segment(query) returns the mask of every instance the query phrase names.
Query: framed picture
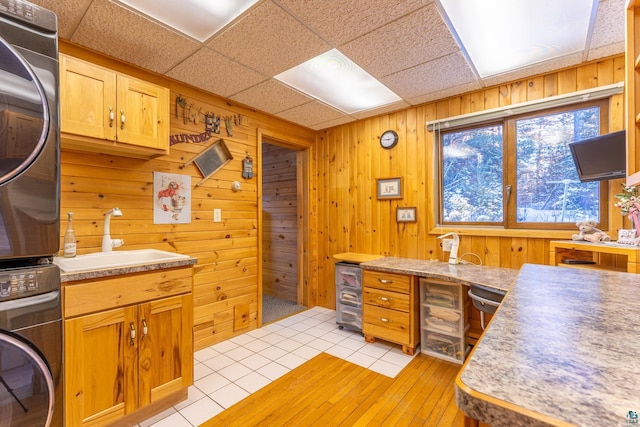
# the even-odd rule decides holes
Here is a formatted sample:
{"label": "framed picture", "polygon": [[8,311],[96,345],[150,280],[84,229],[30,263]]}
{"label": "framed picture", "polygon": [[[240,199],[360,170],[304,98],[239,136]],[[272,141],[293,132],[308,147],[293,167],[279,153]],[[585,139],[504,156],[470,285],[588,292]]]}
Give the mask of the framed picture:
{"label": "framed picture", "polygon": [[397,207],[396,214],[396,222],[416,222],[416,207]]}
{"label": "framed picture", "polygon": [[402,180],[401,176],[396,178],[391,178],[377,179],[377,199],[402,199]]}

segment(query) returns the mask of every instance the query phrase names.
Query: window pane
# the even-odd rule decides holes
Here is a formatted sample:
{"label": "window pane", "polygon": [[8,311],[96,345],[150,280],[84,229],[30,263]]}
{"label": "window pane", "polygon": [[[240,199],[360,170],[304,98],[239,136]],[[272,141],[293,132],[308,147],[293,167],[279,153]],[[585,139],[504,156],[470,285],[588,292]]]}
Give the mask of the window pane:
{"label": "window pane", "polygon": [[516,125],[517,222],[560,223],[571,223],[588,218],[600,222],[599,213],[599,182],[580,183],[568,145],[570,142],[582,140],[599,135],[599,107],[589,108],[534,118],[517,120]]}
{"label": "window pane", "polygon": [[446,133],[442,135],[443,183],[443,222],[468,222],[503,223],[503,136],[502,125],[492,126]]}

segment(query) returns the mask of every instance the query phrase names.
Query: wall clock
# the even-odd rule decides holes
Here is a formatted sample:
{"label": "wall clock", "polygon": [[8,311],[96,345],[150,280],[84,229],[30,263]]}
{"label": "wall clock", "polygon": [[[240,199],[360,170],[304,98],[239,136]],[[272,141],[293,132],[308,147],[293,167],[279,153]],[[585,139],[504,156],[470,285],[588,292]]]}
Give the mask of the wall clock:
{"label": "wall clock", "polygon": [[388,130],[384,132],[383,132],[380,138],[380,143],[383,148],[388,149],[392,148],[393,147],[397,144],[399,137],[398,139],[398,134],[393,130]]}

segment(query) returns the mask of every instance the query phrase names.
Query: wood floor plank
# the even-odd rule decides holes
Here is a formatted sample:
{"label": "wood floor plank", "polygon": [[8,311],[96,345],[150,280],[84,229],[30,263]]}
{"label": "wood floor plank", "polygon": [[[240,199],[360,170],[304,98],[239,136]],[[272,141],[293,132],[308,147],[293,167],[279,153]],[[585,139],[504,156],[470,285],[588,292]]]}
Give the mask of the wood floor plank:
{"label": "wood floor plank", "polygon": [[395,378],[390,378],[333,356],[322,353],[204,423],[200,427],[229,426],[352,426],[416,426],[463,427],[464,417],[455,405],[453,382],[460,367],[419,353]]}

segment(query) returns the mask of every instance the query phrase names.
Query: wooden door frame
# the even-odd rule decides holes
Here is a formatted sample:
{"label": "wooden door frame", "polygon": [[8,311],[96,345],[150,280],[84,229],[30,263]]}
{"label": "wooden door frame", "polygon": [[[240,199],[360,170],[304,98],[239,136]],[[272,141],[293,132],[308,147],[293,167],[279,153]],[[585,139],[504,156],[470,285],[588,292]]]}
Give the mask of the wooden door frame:
{"label": "wooden door frame", "polygon": [[311,248],[318,247],[314,243],[316,237],[312,230],[313,207],[311,194],[313,190],[312,148],[315,141],[305,140],[298,137],[271,130],[257,128],[257,135],[257,204],[258,232],[257,253],[258,261],[257,265],[258,295],[257,311],[258,315],[258,327],[262,327],[262,290],[263,286],[262,275],[262,234],[263,230],[262,217],[262,144],[266,143],[290,149],[296,151],[297,218],[297,237],[296,242],[298,255],[297,260],[297,303],[310,307],[314,305],[317,286],[316,275],[312,273],[314,268],[317,263],[313,260]]}

